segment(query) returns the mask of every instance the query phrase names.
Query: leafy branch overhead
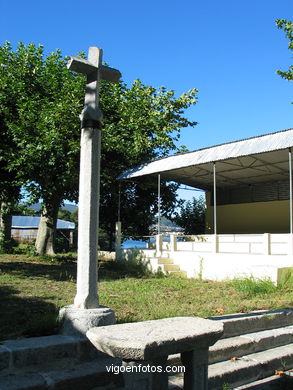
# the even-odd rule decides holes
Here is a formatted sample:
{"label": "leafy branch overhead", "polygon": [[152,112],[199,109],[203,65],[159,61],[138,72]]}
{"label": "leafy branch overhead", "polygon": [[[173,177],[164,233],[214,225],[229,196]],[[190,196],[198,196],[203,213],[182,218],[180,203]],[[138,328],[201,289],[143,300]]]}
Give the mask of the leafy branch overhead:
{"label": "leafy branch overhead", "polygon": [[[289,41],[288,48],[292,53],[293,49],[293,23],[284,19],[277,19],[276,22],[277,27],[285,32],[285,34]],[[287,71],[283,71],[279,70],[277,72],[280,76],[288,80],[293,80],[293,65],[290,65],[289,69]]]}

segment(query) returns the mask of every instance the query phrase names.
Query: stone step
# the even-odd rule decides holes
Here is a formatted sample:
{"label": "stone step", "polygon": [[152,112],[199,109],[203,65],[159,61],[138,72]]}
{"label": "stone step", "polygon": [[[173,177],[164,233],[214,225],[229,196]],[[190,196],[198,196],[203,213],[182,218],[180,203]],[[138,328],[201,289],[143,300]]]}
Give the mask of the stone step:
{"label": "stone step", "polygon": [[[210,377],[211,383],[216,383],[217,377],[224,383],[231,383],[239,377],[243,382],[246,377],[249,382],[273,374],[275,369],[283,369],[282,363],[292,364],[288,368],[293,367],[293,362],[289,353],[288,348],[293,353],[292,335],[293,319],[293,309],[273,311],[259,311],[247,314],[236,314],[217,317],[212,317],[213,320],[224,320],[225,326],[225,338],[218,341],[211,351],[211,369],[214,373],[222,369],[222,373]],[[72,371],[73,378],[81,376],[87,384],[87,374],[91,385],[91,376],[95,377],[95,373],[91,374],[91,366],[94,370],[95,363],[99,369],[99,375],[105,375],[109,380],[109,374],[102,367],[105,356],[99,352],[85,339],[61,335],[5,341],[0,344],[0,389],[7,390],[39,390],[48,388],[37,385],[46,379],[48,383],[56,377],[63,378],[67,375],[64,386],[60,383],[56,388],[72,390],[74,381],[67,371]],[[272,359],[267,363],[263,362],[261,354],[270,354],[272,350]],[[241,359],[233,361],[227,360],[235,356]],[[271,331],[263,330],[264,327],[269,328],[276,327]],[[291,345],[282,347],[278,346],[291,342]],[[172,272],[173,275],[182,274],[182,272]],[[89,386],[81,390],[93,390]],[[288,351],[289,357],[285,354],[281,355],[284,351]],[[259,352],[269,348],[274,348],[263,352]],[[104,390],[101,386],[96,388],[100,390]],[[220,363],[218,360],[228,359]],[[72,384],[67,388],[67,382]],[[112,358],[108,363],[113,364]],[[10,387],[6,386],[9,381]],[[39,376],[40,371],[43,376]],[[256,355],[257,359],[252,356]]]}
{"label": "stone step", "polygon": [[[34,364],[43,364],[74,356],[78,362],[92,359],[101,355],[92,345],[90,342],[85,339],[62,335],[53,335],[51,336],[29,338],[21,340],[10,340],[0,343],[0,371],[9,368],[20,368]],[[237,314],[214,317],[210,319],[219,320],[223,319],[224,325],[224,338],[240,336],[242,337],[232,339],[225,341],[221,339],[212,349],[215,356],[219,353],[217,345],[222,345],[225,350],[225,355],[227,359],[236,354],[236,347],[246,354],[251,353],[251,348],[256,348],[254,352],[257,351],[257,344],[265,349],[267,342],[272,342],[272,346],[276,346],[276,343],[285,343],[287,339],[286,333],[288,330],[291,338],[290,329],[274,331],[272,336],[270,333],[263,333],[253,334],[244,338],[244,334],[260,331],[264,329],[279,328],[293,325],[293,310],[278,310],[276,311],[259,311],[246,314]],[[185,276],[183,271],[178,272],[171,272],[172,275]],[[253,338],[250,343],[249,337]],[[211,359],[217,360],[219,357]]]}
{"label": "stone step", "polygon": [[62,364],[58,366],[58,369],[48,366],[34,367],[36,366],[28,367],[24,370],[19,370],[0,375],[0,390],[49,390],[53,389],[68,390],[105,390],[110,388],[118,390],[123,390],[123,378],[121,374],[117,375],[112,372],[107,372],[106,365],[110,368],[112,364],[120,363],[110,358],[103,358],[99,358],[91,361],[78,364],[63,360]]}
{"label": "stone step", "polygon": [[157,258],[157,264],[161,265],[168,264],[174,264],[174,261],[170,258]]}
{"label": "stone step", "polygon": [[267,311],[265,310],[255,311],[248,313],[240,313],[209,317],[209,319],[218,320],[224,323],[224,334],[222,338],[226,338],[245,334],[259,331],[272,329],[277,328],[285,327],[293,324],[293,309],[283,309],[281,310]]}
{"label": "stone step", "polygon": [[[239,357],[281,346],[291,344],[293,349],[293,326],[287,326],[289,327],[280,328],[264,331],[256,332],[234,337],[222,339],[216,342],[213,346],[209,348],[209,364],[217,363]],[[175,365],[181,365],[180,355],[176,354],[169,357],[170,364]]]}
{"label": "stone step", "polygon": [[283,370],[293,367],[293,344],[283,346],[274,348],[268,350],[247,355],[242,357],[238,360],[232,361],[232,360],[209,365],[209,390],[221,389],[222,390],[223,384],[227,383],[231,386],[240,386],[264,378],[268,377],[274,374],[275,370]]}
{"label": "stone step", "polygon": [[187,278],[187,272],[185,271],[168,271],[168,274],[175,277]]}
{"label": "stone step", "polygon": [[164,266],[164,270],[165,272],[176,271],[180,271],[180,266],[175,264],[165,264]]}
{"label": "stone step", "polygon": [[275,375],[264,379],[252,382],[252,383],[234,388],[234,390],[292,390],[293,388],[293,378],[287,377],[289,376],[283,376]]}
{"label": "stone step", "polygon": [[[236,389],[244,385],[251,384],[254,382],[264,378],[270,377],[274,374],[275,370],[284,370],[284,365],[286,369],[293,367],[293,344],[283,346],[241,357],[239,360],[231,361],[226,361],[209,365],[208,372],[209,381],[208,382],[208,389],[211,390]],[[170,377],[170,382],[169,389],[171,388],[175,390],[183,388],[183,380],[182,376]],[[278,390],[283,390],[285,389],[279,388]]]}
{"label": "stone step", "polygon": [[93,346],[88,340],[64,335],[53,335],[51,336],[37,337],[18,340],[8,340],[0,343],[0,373],[4,370],[20,369],[27,366],[40,365],[48,364],[52,362],[57,362],[63,359],[73,358],[74,356],[75,361],[83,361],[93,359],[103,355],[93,347]]}
{"label": "stone step", "polygon": [[[293,332],[293,326],[287,326],[289,327],[278,328],[259,332],[249,333],[239,336],[219,340],[216,344],[209,349],[209,363],[214,363],[245,355],[267,350],[276,347],[293,343]],[[293,344],[292,345],[293,350]]]}

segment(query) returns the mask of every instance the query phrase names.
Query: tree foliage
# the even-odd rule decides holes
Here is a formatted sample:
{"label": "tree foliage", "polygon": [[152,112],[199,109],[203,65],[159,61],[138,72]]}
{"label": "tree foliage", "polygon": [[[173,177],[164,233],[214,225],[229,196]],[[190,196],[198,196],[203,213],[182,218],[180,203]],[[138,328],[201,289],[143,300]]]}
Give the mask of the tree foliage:
{"label": "tree foliage", "polygon": [[[277,19],[276,22],[277,27],[285,32],[285,34],[289,41],[288,47],[291,52],[293,51],[293,23],[284,19]],[[293,65],[291,65],[287,71],[283,71],[279,70],[277,72],[280,76],[288,80],[293,80]]]}
{"label": "tree foliage", "polygon": [[0,50],[1,76],[0,101],[5,99],[6,104],[1,104],[1,116],[4,122],[3,127],[8,129],[8,136],[12,139],[13,147],[6,159],[8,170],[15,172],[18,183],[26,188],[35,202],[42,198],[43,204],[42,216],[45,228],[38,231],[45,233],[41,237],[41,251],[53,252],[53,237],[59,206],[64,198],[72,200],[76,199],[77,192],[79,137],[78,132],[79,126],[78,115],[81,105],[81,100],[76,97],[82,93],[82,80],[79,76],[66,71],[66,61],[58,50],[45,57],[43,46],[27,45],[20,43],[15,53],[7,42]]}
{"label": "tree foliage", "polygon": [[174,220],[180,227],[184,228],[184,234],[190,235],[193,234],[203,234],[205,231],[205,202],[202,196],[197,199],[193,196],[192,200],[185,202],[175,216]]}
{"label": "tree foliage", "polygon": [[[111,246],[117,218],[119,199],[120,198],[123,236],[145,235],[150,233],[149,228],[154,220],[154,216],[157,211],[157,178],[144,177],[134,182],[121,182],[121,195],[119,197],[119,184],[116,179],[119,174],[130,168],[157,158],[163,157],[172,151],[181,151],[175,144],[179,137],[181,128],[197,124],[183,117],[184,110],[196,102],[196,90],[191,90],[176,99],[173,91],[168,91],[163,87],[158,89],[144,85],[137,79],[129,89],[123,81],[116,85],[103,83],[101,90],[101,106],[104,116],[104,123],[102,139],[101,202],[100,206],[101,228],[109,233],[109,241]],[[173,183],[161,183],[162,206],[162,213],[169,216],[177,205],[176,196],[177,185]]]}
{"label": "tree foliage", "polygon": [[[78,201],[78,191],[80,126],[79,115],[83,107],[85,84],[85,79],[83,75],[68,71],[66,66],[68,58],[63,58],[59,50],[46,56],[43,46],[19,44],[15,52],[8,42],[0,50],[0,123],[1,135],[8,141],[7,152],[0,161],[5,171],[12,174],[7,183],[16,183],[16,193],[23,185],[33,201],[43,200],[43,208],[44,230],[42,238],[44,251],[53,251],[53,235],[59,207],[64,199]],[[103,229],[112,237],[117,216],[119,192],[119,185],[116,179],[121,172],[134,166],[166,155],[172,151],[178,151],[176,144],[179,138],[181,128],[196,125],[184,117],[184,110],[196,102],[196,92],[195,88],[176,98],[174,92],[163,87],[158,89],[144,85],[137,79],[130,88],[122,81],[116,84],[101,83],[100,103],[104,118],[102,142],[101,201],[100,223]],[[121,215],[126,234],[145,234],[156,210],[157,193],[156,182],[148,179],[134,183],[129,182],[121,184]],[[164,183],[162,187],[163,210],[167,213],[176,204],[175,185]],[[1,175],[1,186],[4,181]]]}

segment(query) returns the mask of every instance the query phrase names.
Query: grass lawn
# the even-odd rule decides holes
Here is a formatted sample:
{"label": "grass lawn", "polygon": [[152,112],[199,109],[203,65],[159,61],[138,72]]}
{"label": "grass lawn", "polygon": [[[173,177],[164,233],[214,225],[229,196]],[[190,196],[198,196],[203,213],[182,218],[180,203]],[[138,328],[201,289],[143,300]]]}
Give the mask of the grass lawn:
{"label": "grass lawn", "polygon": [[[108,306],[115,310],[117,317],[117,322],[127,322],[175,316],[199,316],[203,317],[238,312],[248,312],[252,310],[263,309],[293,308],[293,286],[292,281],[281,287],[276,287],[267,281],[254,281],[250,279],[242,281],[218,282],[170,277],[161,277],[143,276],[141,267],[130,267],[126,268],[113,262],[99,262],[99,288],[100,304]],[[22,255],[0,255],[0,340],[52,334],[58,331],[56,318],[59,310],[62,306],[72,304],[75,293],[76,267],[76,262],[68,260],[60,262]]]}

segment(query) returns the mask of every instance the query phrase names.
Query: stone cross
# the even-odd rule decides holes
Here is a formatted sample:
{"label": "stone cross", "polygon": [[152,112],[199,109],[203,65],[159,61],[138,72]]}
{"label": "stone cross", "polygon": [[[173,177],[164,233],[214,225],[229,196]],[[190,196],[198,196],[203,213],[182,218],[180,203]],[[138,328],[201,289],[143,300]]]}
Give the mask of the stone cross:
{"label": "stone cross", "polygon": [[68,69],[77,72],[85,74],[87,78],[85,98],[85,105],[81,115],[81,140],[80,163],[79,194],[78,237],[77,285],[77,293],[74,302],[75,308],[84,309],[94,309],[99,307],[97,287],[97,251],[99,218],[100,155],[102,116],[99,106],[99,88],[100,80],[105,80],[111,82],[118,82],[121,75],[118,70],[102,65],[102,49],[95,47],[89,47],[88,60],[72,56],[68,64]]}

